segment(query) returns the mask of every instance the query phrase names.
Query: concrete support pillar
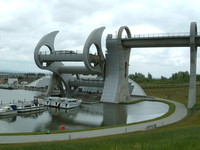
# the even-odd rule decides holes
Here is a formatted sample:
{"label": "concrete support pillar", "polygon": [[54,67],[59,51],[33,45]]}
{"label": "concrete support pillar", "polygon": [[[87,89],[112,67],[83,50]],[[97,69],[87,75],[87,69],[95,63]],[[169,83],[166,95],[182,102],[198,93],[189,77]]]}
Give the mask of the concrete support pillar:
{"label": "concrete support pillar", "polygon": [[129,95],[128,78],[129,62],[130,52],[130,48],[123,47],[121,42],[122,34],[123,30],[125,29],[128,36],[129,37],[131,36],[130,33],[129,29],[126,27],[121,27],[119,30],[117,38],[112,38],[112,35],[108,35],[106,44],[107,48],[106,61],[106,70],[104,87],[101,99],[102,102],[117,103],[129,100],[130,94]]}
{"label": "concrete support pillar", "polygon": [[48,96],[50,96],[53,91],[53,90],[56,86],[60,89],[60,93],[62,96],[66,96],[65,92],[63,88],[61,78],[60,80],[59,76],[54,73],[53,73],[50,80],[49,86],[47,90],[45,95]]}
{"label": "concrete support pillar", "polygon": [[192,22],[190,28],[190,78],[189,91],[188,104],[188,108],[192,108],[196,103],[196,71],[197,55],[197,48],[195,38],[197,34],[197,27],[195,22]]}
{"label": "concrete support pillar", "polygon": [[51,96],[50,95],[52,91],[55,86],[55,85],[57,82],[57,77],[55,73],[54,72],[51,76],[48,88],[45,95],[47,96]]}

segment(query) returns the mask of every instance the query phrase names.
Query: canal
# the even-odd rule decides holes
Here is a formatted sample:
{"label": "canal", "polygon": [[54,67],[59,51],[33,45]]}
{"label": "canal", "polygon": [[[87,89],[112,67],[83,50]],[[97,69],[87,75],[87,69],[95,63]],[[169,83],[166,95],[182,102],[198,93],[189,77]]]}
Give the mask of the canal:
{"label": "canal", "polygon": [[[43,112],[38,112],[22,114],[17,115],[13,116],[0,117],[0,133],[8,133],[31,132],[40,132],[55,131],[60,130],[61,126],[65,126],[65,129],[68,130],[87,129],[106,126],[118,125],[131,123],[138,122],[155,118],[159,117],[168,112],[169,106],[165,103],[149,101],[145,101],[135,104],[131,104],[127,105],[123,104],[109,104],[105,103],[87,104],[83,104],[79,107],[72,109],[64,109],[50,108],[46,107]],[[0,89],[0,101],[3,101],[3,103],[7,103],[15,101],[22,100],[28,101],[32,100],[34,96],[38,96],[42,93],[34,91],[18,90],[4,90]]]}

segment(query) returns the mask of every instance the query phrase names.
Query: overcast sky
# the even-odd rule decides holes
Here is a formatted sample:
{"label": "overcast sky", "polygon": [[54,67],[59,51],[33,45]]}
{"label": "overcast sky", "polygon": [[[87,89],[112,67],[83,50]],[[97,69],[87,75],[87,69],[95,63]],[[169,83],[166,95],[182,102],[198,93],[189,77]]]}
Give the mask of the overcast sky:
{"label": "overcast sky", "polygon": [[[115,34],[119,27],[125,25],[129,27],[132,34],[166,33],[189,32],[191,22],[197,22],[198,27],[200,27],[200,1],[196,0],[84,0],[14,0],[0,0],[0,71],[33,72],[44,72],[35,65],[33,56],[34,50],[37,43],[44,35],[55,30],[59,30],[55,43],[55,49],[63,49],[82,50],[85,42],[88,36],[94,29],[102,26],[106,27],[102,40],[102,46],[105,51],[105,41],[107,34]],[[163,76],[168,77],[173,73],[180,71],[189,71],[189,48],[150,48],[148,49],[132,49],[130,60],[130,66],[129,73],[139,72],[145,74],[151,73],[155,77]],[[200,73],[199,61],[200,55],[198,51],[197,72],[199,75]]]}

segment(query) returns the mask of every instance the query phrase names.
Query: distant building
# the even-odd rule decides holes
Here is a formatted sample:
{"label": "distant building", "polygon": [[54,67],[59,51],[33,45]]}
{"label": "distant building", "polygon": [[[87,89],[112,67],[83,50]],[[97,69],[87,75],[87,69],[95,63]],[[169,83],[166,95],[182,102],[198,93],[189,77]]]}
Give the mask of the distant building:
{"label": "distant building", "polygon": [[27,87],[33,87],[40,88],[44,88],[49,86],[50,76],[44,76],[40,78],[27,85]]}
{"label": "distant building", "polygon": [[0,84],[4,84],[5,83],[5,79],[4,78],[0,78]]}
{"label": "distant building", "polygon": [[27,85],[29,83],[27,81],[23,81],[19,84],[23,85]]}
{"label": "distant building", "polygon": [[18,78],[8,78],[8,84],[11,85],[18,85]]}
{"label": "distant building", "polygon": [[128,80],[129,84],[129,88],[130,92],[129,90],[130,95],[139,96],[147,96],[145,92],[139,84],[138,84],[134,81],[130,79]]}

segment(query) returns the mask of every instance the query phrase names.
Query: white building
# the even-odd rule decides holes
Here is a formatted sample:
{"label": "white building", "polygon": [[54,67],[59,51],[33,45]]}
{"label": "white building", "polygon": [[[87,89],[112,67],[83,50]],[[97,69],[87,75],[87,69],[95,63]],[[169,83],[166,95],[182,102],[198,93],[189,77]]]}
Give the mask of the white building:
{"label": "white building", "polygon": [[18,78],[8,78],[8,84],[11,85],[18,85]]}

